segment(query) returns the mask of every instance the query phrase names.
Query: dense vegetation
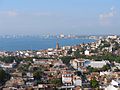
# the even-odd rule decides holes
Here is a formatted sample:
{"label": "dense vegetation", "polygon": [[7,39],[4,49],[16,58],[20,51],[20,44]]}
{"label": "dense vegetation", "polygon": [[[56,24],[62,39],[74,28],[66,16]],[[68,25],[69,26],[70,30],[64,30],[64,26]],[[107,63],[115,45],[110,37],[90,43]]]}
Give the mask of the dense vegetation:
{"label": "dense vegetation", "polygon": [[1,84],[5,83],[9,78],[10,80],[10,75],[4,71],[4,70],[0,68],[0,84]]}
{"label": "dense vegetation", "polygon": [[50,83],[56,85],[57,86],[61,86],[62,84],[62,79],[61,78],[58,78],[50,80]]}
{"label": "dense vegetation", "polygon": [[0,61],[7,63],[11,63],[15,60],[17,62],[19,62],[23,59],[18,57],[12,56],[3,56],[5,57],[0,57]]}
{"label": "dense vegetation", "polygon": [[69,56],[65,56],[60,58],[63,62],[64,64],[69,65],[70,60],[75,58],[73,57]]}
{"label": "dense vegetation", "polygon": [[98,88],[99,87],[99,83],[94,77],[94,79],[90,81],[90,84],[92,88]]}

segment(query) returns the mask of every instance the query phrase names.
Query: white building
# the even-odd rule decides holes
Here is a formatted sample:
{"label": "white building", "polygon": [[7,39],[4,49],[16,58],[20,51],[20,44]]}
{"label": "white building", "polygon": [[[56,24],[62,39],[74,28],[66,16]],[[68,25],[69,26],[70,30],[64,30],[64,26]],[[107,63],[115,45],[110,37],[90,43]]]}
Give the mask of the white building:
{"label": "white building", "polygon": [[45,60],[47,59],[33,59],[34,64],[38,64],[42,65],[51,64],[52,62],[52,60],[51,59]]}
{"label": "white building", "polygon": [[112,86],[114,85],[110,85],[106,87],[105,90],[120,90],[119,88]]}
{"label": "white building", "polygon": [[114,39],[117,39],[117,35],[111,35],[106,38]]}
{"label": "white building", "polygon": [[74,72],[70,71],[64,71],[62,75],[62,80],[63,86],[61,88],[65,89],[69,88],[70,90],[74,90],[72,88],[79,86],[82,86],[82,81],[81,77],[80,77],[76,75],[74,75]]}
{"label": "white building", "polygon": [[71,60],[70,63],[73,68],[81,71],[81,68],[84,67],[90,66],[94,68],[101,68],[108,63],[110,62],[108,61],[95,61],[89,60],[85,59],[87,60],[77,59],[73,59],[75,60]]}
{"label": "white building", "polygon": [[112,80],[110,85],[105,88],[105,90],[120,90],[120,80]]}
{"label": "white building", "polygon": [[15,60],[14,61],[13,63],[2,63],[1,62],[0,67],[5,68],[14,68],[17,64]]}
{"label": "white building", "polygon": [[85,61],[81,59],[73,59],[75,60],[71,60],[70,63],[73,68],[77,70],[81,70],[81,67],[84,67],[84,63]]}
{"label": "white building", "polygon": [[111,73],[113,72],[104,71],[106,72],[102,71],[104,72],[100,72],[100,76],[109,75],[113,74]]}
{"label": "white building", "polygon": [[13,64],[3,64],[1,65],[0,66],[3,68],[13,68]]}
{"label": "white building", "polygon": [[89,61],[91,62],[87,65],[92,67],[95,68],[101,68],[108,63],[105,61]]}
{"label": "white building", "polygon": [[86,55],[90,55],[90,52],[87,50],[85,50],[84,54]]}
{"label": "white building", "polygon": [[73,73],[70,71],[64,71],[62,75],[62,83],[66,86],[72,86],[73,84]]}
{"label": "white building", "polygon": [[115,86],[120,87],[120,80],[112,80],[111,85]]}
{"label": "white building", "polygon": [[76,86],[82,86],[82,82],[81,77],[77,76],[73,76],[73,84]]}
{"label": "white building", "polygon": [[64,38],[66,36],[64,34],[60,34],[60,38]]}

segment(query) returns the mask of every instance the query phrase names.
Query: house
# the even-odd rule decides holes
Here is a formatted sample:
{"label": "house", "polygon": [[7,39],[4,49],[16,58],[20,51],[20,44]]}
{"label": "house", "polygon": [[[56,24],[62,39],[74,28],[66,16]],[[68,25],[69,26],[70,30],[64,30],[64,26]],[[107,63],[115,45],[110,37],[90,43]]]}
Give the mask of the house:
{"label": "house", "polygon": [[100,72],[100,76],[109,75],[113,74],[111,73],[113,72],[104,71],[102,72]]}
{"label": "house", "polygon": [[80,77],[76,75],[74,76],[73,77],[73,84],[76,86],[82,86],[82,81],[81,77]]}
{"label": "house", "polygon": [[112,85],[110,85],[106,87],[105,90],[120,90],[120,88],[116,87]]}
{"label": "house", "polygon": [[73,84],[73,72],[68,70],[66,72],[65,70],[62,74],[62,83],[66,86],[72,86]]}
{"label": "house", "polygon": [[40,59],[33,59],[34,64],[38,64],[42,65],[51,64],[52,62],[52,60]]}
{"label": "house", "polygon": [[115,86],[120,87],[120,80],[112,80],[111,83],[111,85]]}
{"label": "house", "polygon": [[108,63],[110,62],[108,61],[97,61],[89,60],[85,60],[84,65],[85,67],[90,66],[94,68],[101,68]]}
{"label": "house", "polygon": [[88,65],[94,68],[102,68],[103,66],[107,64],[107,61],[90,61],[90,63]]}
{"label": "house", "polygon": [[17,64],[15,60],[14,61],[13,63],[5,63],[1,62],[0,65],[0,67],[5,68],[14,68]]}
{"label": "house", "polygon": [[90,54],[89,50],[85,50],[84,54],[86,55],[90,55]]}
{"label": "house", "polygon": [[85,59],[73,59],[75,60],[71,60],[70,63],[73,68],[77,70],[82,71],[83,68],[89,66],[93,67],[94,68],[101,68],[108,63],[110,62],[108,61],[96,61]]}
{"label": "house", "polygon": [[110,84],[106,87],[105,86],[105,90],[120,90],[120,80],[116,79],[117,80],[112,80]]}
{"label": "house", "polygon": [[85,61],[81,59],[73,59],[75,60],[71,60],[70,63],[73,68],[77,70],[81,70],[81,67],[84,67],[84,63]]}
{"label": "house", "polygon": [[111,35],[106,38],[113,39],[117,39],[117,35]]}

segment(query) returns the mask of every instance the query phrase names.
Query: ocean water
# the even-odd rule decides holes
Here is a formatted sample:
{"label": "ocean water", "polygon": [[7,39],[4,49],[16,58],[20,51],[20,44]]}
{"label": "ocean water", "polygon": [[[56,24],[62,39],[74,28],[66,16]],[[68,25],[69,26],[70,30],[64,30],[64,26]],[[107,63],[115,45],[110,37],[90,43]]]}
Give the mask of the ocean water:
{"label": "ocean water", "polygon": [[42,39],[44,38],[28,37],[30,38],[26,37],[24,38],[0,38],[0,51],[5,51],[3,50],[7,51],[11,51],[22,50],[38,50],[50,48],[54,48],[56,47],[56,43],[58,40],[59,45],[62,46],[70,46],[74,45],[78,44],[77,45],[82,43],[86,43],[95,42],[95,40],[87,39],[62,39],[50,38],[44,39],[46,38]]}

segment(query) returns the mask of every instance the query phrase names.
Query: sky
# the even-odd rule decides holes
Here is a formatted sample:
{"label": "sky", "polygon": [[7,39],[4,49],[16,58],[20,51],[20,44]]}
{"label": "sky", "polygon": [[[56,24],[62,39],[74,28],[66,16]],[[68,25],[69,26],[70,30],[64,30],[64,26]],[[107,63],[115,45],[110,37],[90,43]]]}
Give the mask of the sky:
{"label": "sky", "polygon": [[120,0],[0,0],[0,35],[19,34],[30,35],[49,34],[73,34],[88,35],[113,34],[120,34]]}

